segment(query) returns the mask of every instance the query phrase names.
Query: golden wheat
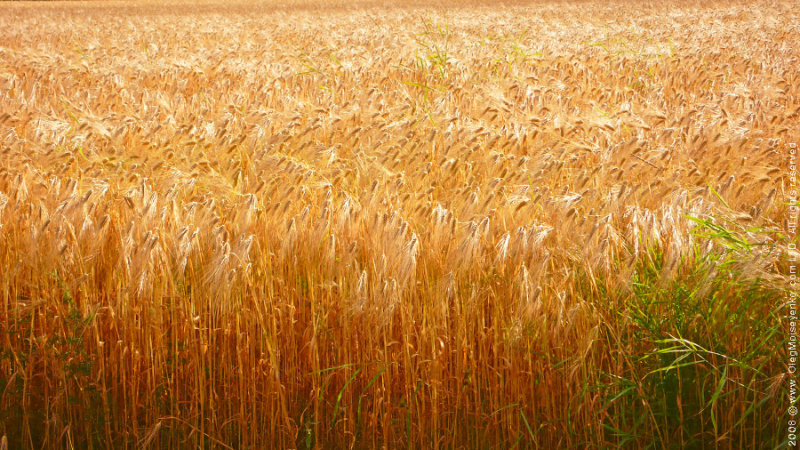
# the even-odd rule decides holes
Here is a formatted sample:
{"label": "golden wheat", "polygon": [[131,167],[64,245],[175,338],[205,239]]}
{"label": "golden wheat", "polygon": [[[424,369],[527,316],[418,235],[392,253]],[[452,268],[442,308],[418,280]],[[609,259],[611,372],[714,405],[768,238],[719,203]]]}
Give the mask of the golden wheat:
{"label": "golden wheat", "polygon": [[[433,6],[327,1],[319,3],[7,4],[0,11],[0,437],[18,447],[466,448],[645,445],[749,447],[779,440],[778,381],[783,363],[772,349],[749,344],[781,345],[765,328],[780,329],[774,312],[786,287],[787,262],[774,247],[786,235],[787,143],[799,141],[798,12],[789,1],[748,4],[671,0],[655,5],[610,1],[489,4],[443,0]],[[692,368],[664,372],[650,366],[665,339],[675,336],[715,349]],[[694,219],[715,218],[753,248],[698,234]],[[654,295],[666,301],[647,303],[647,320],[631,303]],[[750,366],[730,364],[714,355],[748,359]],[[727,316],[751,325],[728,329]],[[715,387],[725,394],[709,404]]]}

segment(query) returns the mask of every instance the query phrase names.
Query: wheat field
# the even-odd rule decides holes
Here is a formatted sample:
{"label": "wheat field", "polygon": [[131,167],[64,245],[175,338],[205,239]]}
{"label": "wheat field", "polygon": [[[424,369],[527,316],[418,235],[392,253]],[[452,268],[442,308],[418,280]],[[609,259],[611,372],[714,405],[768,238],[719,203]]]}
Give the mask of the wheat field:
{"label": "wheat field", "polygon": [[800,142],[800,14],[793,2],[625,1],[479,3],[474,1],[398,2],[320,0],[282,3],[2,3],[0,14],[0,448],[772,448],[786,443],[786,300],[795,296],[790,289],[791,241],[789,144]]}

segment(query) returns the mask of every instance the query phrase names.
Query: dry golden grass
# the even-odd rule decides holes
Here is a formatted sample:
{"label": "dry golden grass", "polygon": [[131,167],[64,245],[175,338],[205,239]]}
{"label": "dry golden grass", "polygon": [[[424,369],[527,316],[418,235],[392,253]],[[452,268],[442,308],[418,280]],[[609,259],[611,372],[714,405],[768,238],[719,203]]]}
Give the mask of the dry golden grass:
{"label": "dry golden grass", "polygon": [[799,12],[790,2],[739,3],[667,1],[644,5],[636,2],[516,3],[499,6],[445,1],[427,9],[418,4],[390,7],[379,2],[304,4],[5,4],[0,7],[0,432],[15,447],[449,448],[576,447],[774,447],[782,440],[785,387],[780,314],[788,264],[780,249],[786,239],[787,143],[800,141]]}

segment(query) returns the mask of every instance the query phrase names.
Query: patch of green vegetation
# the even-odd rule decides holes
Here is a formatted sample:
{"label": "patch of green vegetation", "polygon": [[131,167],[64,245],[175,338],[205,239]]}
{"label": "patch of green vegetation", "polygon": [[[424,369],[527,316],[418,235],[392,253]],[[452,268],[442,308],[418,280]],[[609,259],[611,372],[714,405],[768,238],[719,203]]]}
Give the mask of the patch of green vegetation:
{"label": "patch of green vegetation", "polygon": [[[779,303],[782,293],[746,271],[747,258],[755,258],[755,248],[779,241],[772,238],[753,243],[748,236],[776,235],[768,230],[720,225],[719,219],[689,218],[699,224],[693,232],[699,240],[692,255],[682,260],[673,276],[668,276],[669,262],[663,248],[654,247],[638,260],[630,284],[630,292],[613,292],[601,283],[593,291],[584,278],[581,282],[586,296],[606,313],[601,334],[608,353],[614,362],[587,375],[593,382],[591,391],[603,393],[603,405],[595,414],[605,430],[591,445],[645,448],[699,448],[721,442],[759,442],[775,446],[779,445],[778,412],[774,406],[776,391],[768,389],[770,382],[780,371],[780,349],[784,348],[780,326]],[[703,251],[710,240],[719,251]]]}

